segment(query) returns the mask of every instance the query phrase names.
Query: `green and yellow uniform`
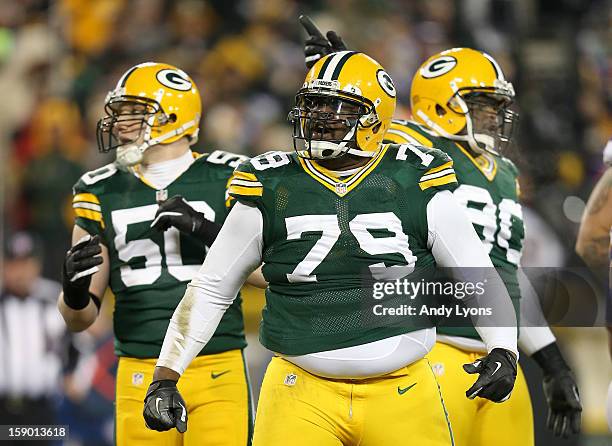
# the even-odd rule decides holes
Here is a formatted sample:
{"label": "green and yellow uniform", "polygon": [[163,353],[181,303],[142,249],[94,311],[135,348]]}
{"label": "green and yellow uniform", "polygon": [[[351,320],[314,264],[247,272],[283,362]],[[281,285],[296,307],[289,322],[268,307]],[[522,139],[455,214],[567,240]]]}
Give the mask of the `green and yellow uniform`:
{"label": "green and yellow uniform", "polygon": [[[465,207],[476,231],[488,252],[491,260],[505,284],[518,316],[520,293],[517,274],[521,253],[524,228],[519,200],[518,169],[508,158],[486,154],[474,155],[458,142],[434,135],[424,127],[414,122],[394,120],[385,137],[386,142],[418,144],[439,149],[451,157],[459,185],[453,192],[458,201]],[[465,348],[460,348],[461,339],[451,344],[438,342],[428,357],[438,377],[458,445],[489,445],[491,437],[503,445],[533,445],[533,420],[531,403],[523,371],[519,368],[516,383],[510,400],[502,404],[480,399],[470,400],[465,397],[465,390],[473,384],[473,377],[463,372],[462,364],[471,362],[483,355],[470,350],[467,342]],[[480,340],[474,327],[445,326],[443,322],[437,329],[439,335]]]}
{"label": "green and yellow uniform", "polygon": [[[259,337],[264,346],[286,357],[356,346],[410,332],[423,327],[404,319],[401,324],[373,324],[371,306],[364,305],[363,280],[390,277],[395,273],[403,277],[414,268],[436,265],[428,247],[427,203],[439,190],[454,190],[456,182],[451,160],[441,152],[408,145],[385,145],[367,164],[348,177],[340,178],[315,162],[298,157],[295,153],[270,152],[240,165],[230,183],[229,192],[235,199],[258,207],[263,217],[263,274],[269,283]],[[367,379],[330,379],[317,376],[280,357],[274,357],[263,382],[254,437],[255,445],[285,444],[287,437],[292,445],[383,444],[451,445],[452,439],[434,376],[424,358],[392,373]],[[273,418],[274,406],[293,415],[283,420]],[[419,383],[405,395],[397,390],[410,388],[415,382]]]}
{"label": "green and yellow uniform", "polygon": [[[186,444],[229,445],[247,445],[251,421],[248,383],[242,350],[246,347],[240,297],[229,307],[212,339],[200,353],[178,386],[190,403],[190,430],[182,436],[174,430],[162,434],[146,429],[142,420],[142,404],[171,316],[182,297],[188,283],[200,268],[207,250],[203,242],[172,227],[162,233],[150,227],[160,201],[179,194],[196,210],[203,213],[207,219],[222,224],[226,216],[226,185],[235,165],[242,157],[224,152],[217,151],[206,155],[193,154],[195,160],[188,169],[163,190],[156,190],[135,172],[120,171],[113,164],[85,173],[74,187],[73,205],[76,216],[75,223],[92,235],[100,235],[103,244],[108,248],[110,272],[109,285],[116,298],[113,319],[116,354],[120,357],[117,380],[116,411],[116,444],[145,444],[166,445],[182,444],[184,435]],[[230,439],[228,432],[237,434]]]}

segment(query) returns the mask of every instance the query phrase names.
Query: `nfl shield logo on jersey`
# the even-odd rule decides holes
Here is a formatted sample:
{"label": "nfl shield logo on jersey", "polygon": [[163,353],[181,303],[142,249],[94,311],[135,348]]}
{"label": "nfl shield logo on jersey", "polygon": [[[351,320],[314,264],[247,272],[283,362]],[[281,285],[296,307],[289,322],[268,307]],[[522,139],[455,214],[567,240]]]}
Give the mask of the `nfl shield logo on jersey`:
{"label": "nfl shield logo on jersey", "polygon": [[336,183],[335,188],[336,193],[339,195],[345,195],[347,192],[347,185],[344,183]]}
{"label": "nfl shield logo on jersey", "polygon": [[294,386],[295,384],[297,379],[297,375],[293,374],[294,373],[290,373],[286,375],[284,382],[285,385],[290,386]]}
{"label": "nfl shield logo on jersey", "polygon": [[431,365],[432,370],[436,376],[441,376],[443,375],[445,371],[444,364],[440,363],[436,363]]}
{"label": "nfl shield logo on jersey", "polygon": [[144,379],[144,374],[139,372],[137,372],[132,374],[132,384],[136,386],[140,386],[143,385]]}
{"label": "nfl shield logo on jersey", "polygon": [[156,201],[159,202],[164,201],[168,199],[168,193],[167,189],[163,189],[161,190],[157,190],[156,193]]}

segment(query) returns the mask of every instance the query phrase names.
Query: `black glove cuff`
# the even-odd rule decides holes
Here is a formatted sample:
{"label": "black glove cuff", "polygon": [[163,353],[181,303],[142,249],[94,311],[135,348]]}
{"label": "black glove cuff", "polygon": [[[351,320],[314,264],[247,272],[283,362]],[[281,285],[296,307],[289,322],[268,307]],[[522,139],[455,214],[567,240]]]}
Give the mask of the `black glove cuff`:
{"label": "black glove cuff", "polygon": [[198,213],[197,222],[194,228],[193,235],[210,247],[216,238],[221,229],[222,225],[206,219],[202,213]]}
{"label": "black glove cuff", "polygon": [[560,350],[556,342],[553,342],[534,353],[531,357],[533,358],[542,370],[545,375],[555,375],[564,372],[572,371],[565,361]]}
{"label": "black glove cuff", "polygon": [[150,385],[148,389],[145,397],[145,401],[146,401],[150,394],[156,391],[161,388],[177,388],[177,381],[172,380],[168,379],[163,379],[161,380],[153,381]]}
{"label": "black glove cuff", "polygon": [[81,310],[85,308],[89,303],[90,299],[90,294],[88,289],[82,287],[76,286],[72,283],[71,283],[67,277],[64,277],[63,284],[63,298],[66,305],[70,308],[74,310]]}

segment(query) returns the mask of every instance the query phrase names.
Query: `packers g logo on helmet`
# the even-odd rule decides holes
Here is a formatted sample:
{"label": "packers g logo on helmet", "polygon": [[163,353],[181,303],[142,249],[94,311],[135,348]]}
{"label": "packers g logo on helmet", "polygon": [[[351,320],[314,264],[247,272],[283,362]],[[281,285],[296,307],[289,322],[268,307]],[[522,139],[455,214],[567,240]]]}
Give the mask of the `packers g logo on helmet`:
{"label": "packers g logo on helmet", "polygon": [[377,79],[382,89],[390,96],[394,98],[396,97],[396,90],[393,82],[390,76],[383,70],[381,69],[377,71]]}
{"label": "packers g logo on helmet", "polygon": [[189,78],[184,72],[174,69],[165,69],[158,72],[156,76],[158,81],[162,84],[170,88],[181,91],[187,91],[191,89],[193,84]]}
{"label": "packers g logo on helmet", "polygon": [[132,67],[121,76],[114,90],[109,92],[105,101],[106,115],[98,122],[97,129],[98,149],[104,153],[117,148],[117,164],[121,167],[129,167],[141,162],[143,154],[149,147],[159,144],[169,144],[187,136],[191,145],[197,142],[201,112],[201,100],[199,92],[194,82],[185,72],[171,65],[152,62],[145,62]]}
{"label": "packers g logo on helmet", "polygon": [[310,69],[303,85],[296,96],[296,104],[289,116],[294,128],[293,136],[294,148],[300,157],[319,159],[336,158],[345,154],[363,157],[372,157],[379,151],[384,136],[390,125],[396,106],[396,90],[391,78],[380,64],[365,54],[351,51],[341,51],[322,58]]}
{"label": "packers g logo on helmet", "polygon": [[[487,151],[496,154],[508,143],[517,114],[508,109],[514,99],[515,94],[512,84],[506,80],[498,63],[488,54],[468,48],[454,48],[434,55],[424,62],[413,78],[410,95],[412,112],[415,120],[423,124],[439,135],[454,140],[467,142],[472,149],[479,152]],[[485,121],[487,113],[476,113],[480,110],[486,110],[496,114],[495,125]],[[486,130],[495,126],[495,130]]]}
{"label": "packers g logo on helmet", "polygon": [[440,76],[447,73],[454,68],[457,64],[457,59],[453,57],[449,56],[441,56],[430,61],[420,68],[419,73],[425,78],[432,78]]}

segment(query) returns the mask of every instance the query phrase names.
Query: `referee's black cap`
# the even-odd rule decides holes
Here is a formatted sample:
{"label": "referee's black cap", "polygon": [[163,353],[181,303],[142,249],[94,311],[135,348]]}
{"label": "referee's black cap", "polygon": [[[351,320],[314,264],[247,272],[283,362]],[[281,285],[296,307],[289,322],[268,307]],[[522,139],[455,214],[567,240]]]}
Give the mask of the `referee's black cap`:
{"label": "referee's black cap", "polygon": [[36,235],[26,231],[21,231],[6,235],[4,246],[4,257],[8,260],[14,260],[30,258],[42,258],[43,254],[42,244]]}

